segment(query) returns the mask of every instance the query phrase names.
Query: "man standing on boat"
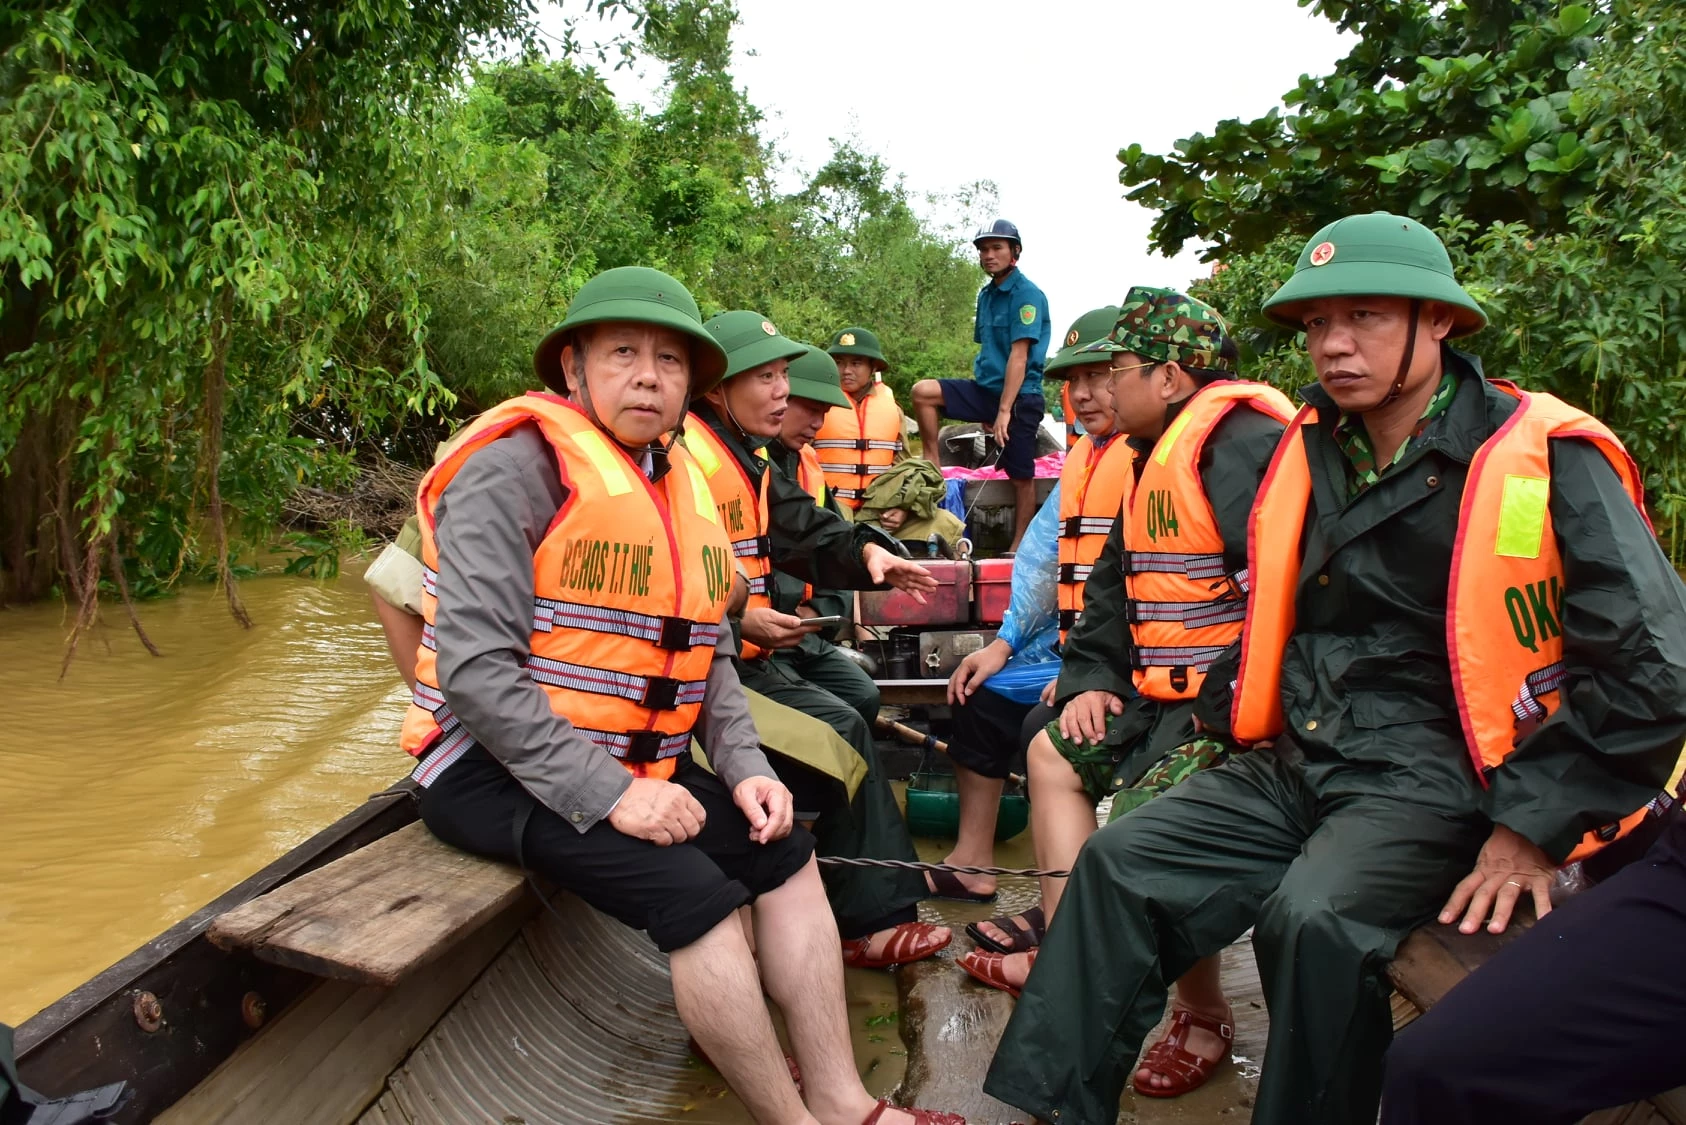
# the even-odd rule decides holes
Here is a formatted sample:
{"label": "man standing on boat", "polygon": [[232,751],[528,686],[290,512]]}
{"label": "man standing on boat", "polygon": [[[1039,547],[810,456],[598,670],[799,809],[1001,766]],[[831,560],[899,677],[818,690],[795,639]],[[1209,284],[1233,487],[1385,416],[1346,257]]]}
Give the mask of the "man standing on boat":
{"label": "man standing on boat", "polygon": [[834,335],[827,350],[839,374],[844,403],[830,407],[812,444],[823,467],[827,485],[842,507],[852,514],[859,510],[868,485],[906,455],[903,440],[904,416],[891,390],[878,378],[888,365],[876,334],[862,327],[846,327]]}
{"label": "man standing on boat", "polygon": [[1046,296],[1016,266],[1023,247],[1017,226],[999,218],[974,236],[980,266],[990,277],[979,293],[973,339],[980,345],[972,379],[930,379],[918,381],[911,390],[925,458],[939,465],[938,433],[941,417],[988,424],[1001,451],[999,465],[1014,486],[1015,526],[1010,550],[1017,550],[1036,506],[1034,473],[1037,433],[1044,416],[1043,367],[1051,330]]}
{"label": "man standing on boat", "polygon": [[1406,933],[1433,918],[1500,933],[1522,895],[1547,912],[1554,866],[1638,825],[1672,773],[1686,729],[1686,591],[1653,538],[1639,502],[1638,471],[1605,426],[1555,399],[1486,380],[1477,360],[1446,343],[1484,327],[1484,312],[1454,280],[1448,253],[1432,232],[1407,217],[1378,213],[1347,217],[1317,232],[1264,312],[1304,333],[1317,378],[1272,460],[1253,512],[1247,616],[1239,652],[1211,667],[1208,680],[1237,681],[1230,715],[1199,710],[1200,720],[1254,747],[1179,784],[1093,835],[1078,856],[1063,902],[994,1059],[985,1090],[1046,1120],[1110,1125],[1141,1041],[1162,1016],[1167,984],[1250,928],[1270,1014],[1270,1039],[1252,1118],[1256,1125],[1353,1125],[1375,1121],[1391,1021],[1382,971]]}
{"label": "man standing on boat", "polygon": [[[738,675],[744,686],[794,711],[820,719],[843,736],[855,752],[842,762],[781,754],[775,767],[792,787],[800,819],[812,822],[821,855],[911,861],[918,857],[874,744],[871,728],[854,707],[771,659],[774,653],[795,647],[816,628],[799,615],[780,613],[770,602],[774,569],[818,586],[857,589],[888,583],[920,595],[936,588],[936,580],[920,565],[900,555],[893,539],[820,507],[792,478],[772,468],[765,447],[778,439],[791,395],[790,361],[804,355],[806,347],[781,335],[769,319],[751,310],[734,310],[711,317],[706,326],[728,357],[723,379],[694,399],[683,442],[699,465],[732,541],[734,555],[750,581],[748,605],[738,618]],[[827,872],[826,885],[844,940],[845,964],[862,968],[887,968],[932,956],[950,942],[950,930],[917,920],[917,903],[928,894],[925,880],[915,871],[845,868]]]}
{"label": "man standing on boat", "polygon": [[[625,266],[590,280],[534,355],[537,375],[555,391],[514,398],[478,417],[420,488],[425,628],[401,742],[417,760],[422,819],[439,838],[468,851],[520,864],[652,937],[669,956],[680,1016],[758,1122],[959,1122],[958,1117],[892,1109],[868,1096],[852,1064],[838,942],[807,832],[793,825],[791,795],[761,754],[731,659],[732,640],[724,618],[735,575],[731,543],[698,465],[676,441],[690,396],[719,382],[726,362],[682,284],[654,270]],[[782,1008],[805,1083],[807,1106],[793,1083],[762,997],[762,984]],[[713,775],[690,760],[693,735],[709,754]],[[759,960],[738,911],[752,905]]]}

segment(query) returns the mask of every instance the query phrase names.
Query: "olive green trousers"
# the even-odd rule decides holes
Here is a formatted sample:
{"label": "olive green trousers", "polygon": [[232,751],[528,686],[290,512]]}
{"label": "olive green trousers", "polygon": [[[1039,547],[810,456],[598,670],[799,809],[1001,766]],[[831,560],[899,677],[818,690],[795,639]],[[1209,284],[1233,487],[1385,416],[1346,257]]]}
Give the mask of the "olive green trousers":
{"label": "olive green trousers", "polygon": [[869,736],[880,707],[880,693],[878,687],[862,668],[840,652],[837,646],[816,636],[808,636],[797,648],[777,651],[772,657],[774,663],[830,693],[857,711],[866,724]]}
{"label": "olive green trousers", "polygon": [[1456,882],[1468,873],[1491,827],[1481,816],[1454,817],[1424,807],[1376,768],[1322,768],[1314,791],[1302,765],[1263,750],[1240,754],[1187,780],[1101,829],[1085,844],[1021,998],[1004,1032],[983,1087],[990,1095],[1060,1125],[1112,1125],[1143,1041],[1164,1014],[1169,986],[1200,959],[1218,953],[1252,927],[1254,949],[1270,1019],[1268,1047],[1252,1120],[1255,1125],[1371,1125],[1376,1117],[1391,1022],[1384,968],[1407,932],[1434,917]]}
{"label": "olive green trousers", "polygon": [[[827,724],[844,738],[865,763],[866,772],[851,800],[841,781],[825,789],[830,797],[812,828],[819,856],[918,860],[917,852],[876,749],[870,727],[853,706],[773,660],[738,662],[743,687]],[[917,902],[930,895],[921,872],[877,868],[821,867],[822,877],[842,938],[859,938],[889,926],[917,919]],[[792,767],[811,770],[817,766],[776,751],[768,754],[774,768],[794,790],[800,782],[783,775]]]}

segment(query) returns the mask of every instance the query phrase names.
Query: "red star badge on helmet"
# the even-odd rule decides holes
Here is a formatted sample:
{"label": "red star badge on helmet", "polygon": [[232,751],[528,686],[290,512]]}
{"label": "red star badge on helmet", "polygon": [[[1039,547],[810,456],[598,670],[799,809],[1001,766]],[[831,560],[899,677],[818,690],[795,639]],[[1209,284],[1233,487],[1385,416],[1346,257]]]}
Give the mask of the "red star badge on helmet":
{"label": "red star badge on helmet", "polygon": [[1326,264],[1335,256],[1336,248],[1332,242],[1325,241],[1321,243],[1312,250],[1309,256],[1309,264],[1313,266],[1321,266]]}

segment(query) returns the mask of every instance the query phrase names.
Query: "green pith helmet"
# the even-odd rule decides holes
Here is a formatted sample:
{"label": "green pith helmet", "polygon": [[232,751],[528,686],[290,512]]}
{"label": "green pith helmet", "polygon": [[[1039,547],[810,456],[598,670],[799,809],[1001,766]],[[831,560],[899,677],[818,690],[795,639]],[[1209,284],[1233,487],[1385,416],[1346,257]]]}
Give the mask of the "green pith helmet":
{"label": "green pith helmet", "polygon": [[1224,344],[1229,338],[1229,328],[1219,313],[1205,302],[1166,287],[1132,286],[1122,303],[1113,329],[1102,341],[1078,349],[1078,355],[1129,352],[1158,363],[1174,362],[1191,371],[1235,378],[1235,361],[1224,353]]}
{"label": "green pith helmet", "polygon": [[875,372],[884,370],[887,366],[887,361],[882,353],[879,340],[872,331],[860,327],[846,327],[833,336],[827,351],[832,356],[854,355],[864,357],[871,361]]}
{"label": "green pith helmet", "polygon": [[789,398],[799,398],[829,406],[850,407],[850,401],[841,389],[839,373],[831,355],[812,345],[804,345],[805,351],[789,364]]}
{"label": "green pith helmet", "polygon": [[542,382],[559,393],[568,394],[560,363],[561,350],[574,329],[587,325],[612,321],[652,324],[678,331],[691,341],[691,394],[701,394],[718,383],[726,371],[726,355],[717,341],[705,331],[697,304],[684,285],[669,275],[648,267],[617,267],[600,273],[585,283],[570,303],[564,318],[540,343],[534,353],[534,370]]}
{"label": "green pith helmet", "polygon": [[703,326],[725,352],[726,364],[722,381],[779,359],[792,360],[803,354],[806,346],[781,335],[771,321],[758,312],[747,310],[721,312],[708,320]]}
{"label": "green pith helmet", "polygon": [[1413,219],[1383,211],[1341,218],[1316,232],[1301,251],[1293,276],[1262,304],[1262,311],[1275,322],[1294,329],[1304,328],[1298,314],[1301,302],[1326,297],[1387,296],[1439,301],[1453,308],[1454,322],[1450,337],[1465,336],[1480,330],[1488,322],[1482,308],[1456,283],[1447,249],[1432,231]]}
{"label": "green pith helmet", "polygon": [[1082,349],[1106,340],[1115,325],[1120,311],[1118,306],[1106,306],[1085,313],[1074,322],[1063,339],[1063,345],[1058,352],[1047,360],[1044,366],[1044,376],[1048,378],[1070,378],[1070,368],[1089,364],[1109,362],[1106,354],[1079,354]]}

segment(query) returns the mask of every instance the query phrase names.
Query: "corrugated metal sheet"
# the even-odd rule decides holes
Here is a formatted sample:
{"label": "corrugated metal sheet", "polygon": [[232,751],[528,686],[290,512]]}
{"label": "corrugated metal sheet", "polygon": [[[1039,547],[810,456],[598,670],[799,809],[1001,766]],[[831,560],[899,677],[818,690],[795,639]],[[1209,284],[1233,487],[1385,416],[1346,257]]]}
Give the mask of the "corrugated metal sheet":
{"label": "corrugated metal sheet", "polygon": [[742,1122],[748,1117],[715,1073],[689,1059],[686,1034],[674,1009],[666,963],[647,938],[563,895],[555,902],[566,923],[541,912],[478,979],[390,1077],[386,1094],[363,1117],[360,1125],[531,1125],[652,1122]]}

